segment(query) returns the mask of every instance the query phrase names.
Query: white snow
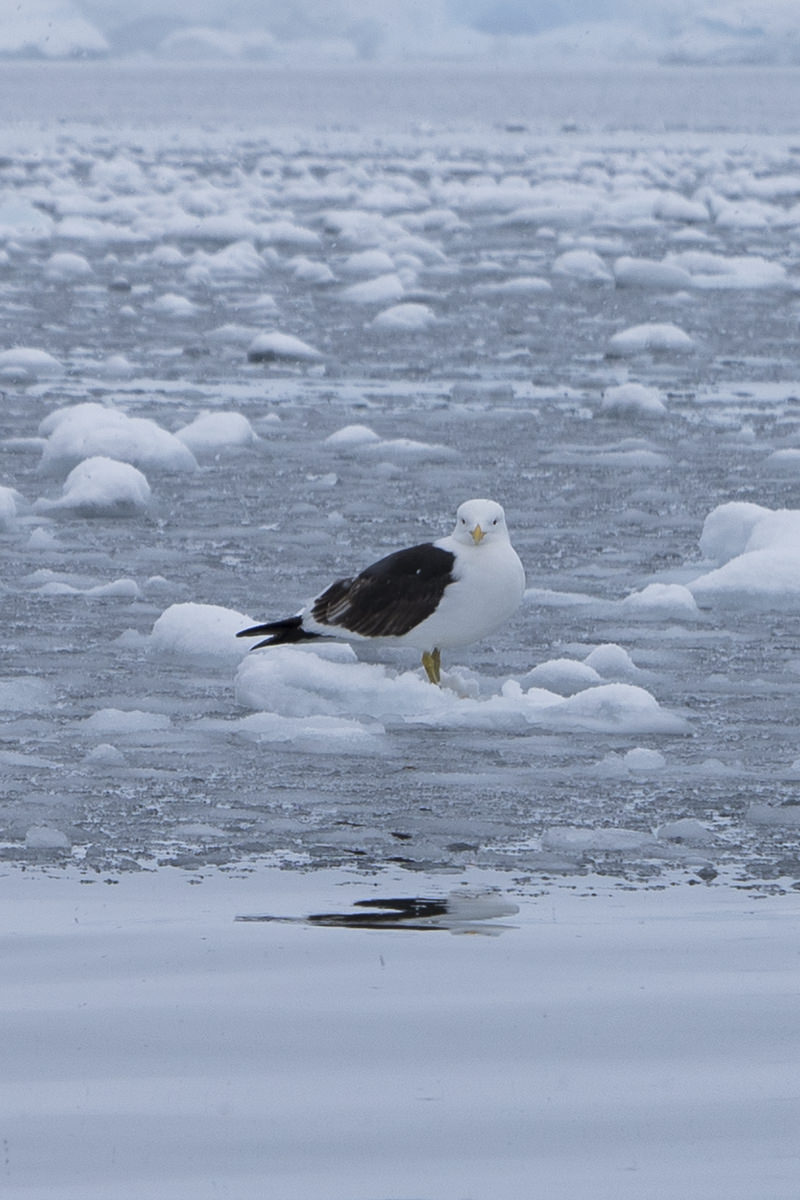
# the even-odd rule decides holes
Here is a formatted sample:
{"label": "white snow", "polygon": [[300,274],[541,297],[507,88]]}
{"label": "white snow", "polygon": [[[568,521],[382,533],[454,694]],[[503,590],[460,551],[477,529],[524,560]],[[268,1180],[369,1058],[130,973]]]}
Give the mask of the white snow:
{"label": "white snow", "polygon": [[601,412],[616,416],[631,416],[660,417],[666,414],[666,407],[659,394],[658,389],[632,382],[606,388],[601,399]]}
{"label": "white snow", "polygon": [[216,605],[186,602],[172,605],[164,611],[154,624],[149,640],[148,650],[155,655],[167,654],[185,656],[197,661],[206,661],[211,664],[227,663],[235,664],[249,651],[250,644],[235,638],[238,631],[253,623],[251,618],[239,612]]}
{"label": "white snow", "polygon": [[683,330],[674,324],[654,322],[629,327],[612,336],[606,351],[609,356],[618,357],[633,356],[647,352],[670,353],[687,353],[695,350],[695,341]]}
{"label": "white snow", "polygon": [[610,282],[613,278],[611,272],[599,254],[589,249],[573,249],[562,254],[554,261],[552,269],[554,274],[568,277],[585,282],[601,283]]}
{"label": "white snow", "polygon": [[417,303],[407,302],[388,307],[377,314],[371,323],[372,327],[383,331],[416,332],[427,330],[435,323],[435,315],[428,305]]}
{"label": "white snow", "polygon": [[405,294],[405,287],[399,275],[395,272],[390,272],[371,279],[350,285],[339,294],[343,300],[361,304],[388,304],[398,300]]}
{"label": "white snow", "polygon": [[56,515],[102,518],[126,518],[146,512],[151,502],[151,492],[146,476],[134,466],[102,456],[93,456],[82,461],[70,471],[63,485],[62,496],[55,500],[40,498],[34,504],[34,512]]}
{"label": "white snow", "polygon": [[183,472],[197,470],[197,463],[189,447],[149,418],[131,417],[118,409],[88,401],[52,411],[40,424],[38,433],[47,438],[42,453],[41,470],[50,474],[62,473],[88,456],[103,456],[133,464],[145,470]]}
{"label": "white snow", "polygon": [[323,357],[320,351],[296,336],[276,331],[260,333],[252,341],[248,349],[248,359],[253,362],[266,362],[283,360],[301,362],[317,362]]}
{"label": "white snow", "polygon": [[719,564],[715,569],[699,575],[686,585],[701,606],[730,605],[794,609],[800,594],[800,510],[771,510],[747,502],[733,501],[713,509],[705,520],[699,546],[706,557]]}
{"label": "white snow", "polygon": [[207,412],[200,414],[190,423],[177,430],[175,436],[197,456],[200,457],[226,447],[250,445],[257,440],[257,436],[250,422],[243,414],[236,412]]}
{"label": "white snow", "polygon": [[37,348],[20,346],[0,352],[0,377],[21,382],[54,376],[62,373],[64,368],[60,361],[47,351]]}

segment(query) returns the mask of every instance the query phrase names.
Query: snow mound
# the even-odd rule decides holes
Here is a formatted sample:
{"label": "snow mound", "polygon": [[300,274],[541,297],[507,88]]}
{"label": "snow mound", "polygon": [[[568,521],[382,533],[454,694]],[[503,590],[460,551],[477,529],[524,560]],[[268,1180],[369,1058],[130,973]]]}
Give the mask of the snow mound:
{"label": "snow mound", "polygon": [[58,474],[88,457],[101,456],[132,464],[146,470],[160,470],[174,472],[193,471],[197,469],[197,462],[187,445],[150,419],[130,417],[118,410],[95,402],[86,402],[53,411],[40,423],[39,433],[48,439],[44,447],[40,468],[45,473]]}
{"label": "snow mound", "polygon": [[599,828],[589,828],[569,826],[555,826],[545,831],[542,837],[542,845],[543,849],[574,853],[607,852],[640,852],[649,848],[657,849],[657,841],[650,832],[617,827]]}
{"label": "snow mound", "polygon": [[341,428],[325,438],[325,444],[336,449],[346,450],[363,446],[370,443],[376,443],[381,441],[380,436],[368,426],[361,424],[352,424]]}
{"label": "snow mound", "polygon": [[15,489],[5,486],[0,486],[0,532],[11,530],[14,526],[19,507],[22,502],[22,497]]}
{"label": "snow mound", "polygon": [[26,832],[24,841],[26,849],[58,851],[67,851],[71,849],[70,839],[60,830],[54,827],[45,825],[37,825],[29,828]]}
{"label": "snow mound", "polygon": [[226,447],[247,446],[258,440],[254,430],[248,419],[242,414],[235,412],[214,412],[200,414],[190,423],[176,431],[175,437],[185,445],[194,454],[198,456],[209,454]]}
{"label": "snow mound", "polygon": [[564,276],[586,282],[604,283],[613,281],[613,276],[604,261],[596,251],[585,249],[574,249],[566,252],[557,257],[553,264],[552,270],[555,275]]}
{"label": "snow mound", "polygon": [[525,675],[519,682],[524,686],[537,686],[563,696],[567,696],[603,682],[601,676],[592,666],[566,658],[559,658],[539,664]]}
{"label": "snow mound", "polygon": [[789,282],[786,269],[783,265],[755,255],[735,256],[726,256],[698,250],[689,250],[669,255],[664,265],[688,273],[688,286],[701,290],[722,289],[757,289],[787,286]]}
{"label": "snow mound", "polygon": [[424,331],[435,323],[435,316],[430,307],[424,304],[408,302],[391,306],[378,313],[371,323],[373,328],[384,331],[415,332]]}
{"label": "snow mound", "polygon": [[91,734],[122,736],[161,732],[171,728],[171,718],[166,714],[137,709],[123,710],[111,707],[98,710],[80,722],[80,729]]}
{"label": "snow mound", "polygon": [[673,262],[662,262],[648,259],[623,256],[615,261],[613,269],[615,280],[618,286],[648,288],[667,290],[680,290],[691,286],[692,280],[689,271]]}
{"label": "snow mound", "polygon": [[191,317],[197,314],[201,310],[188,297],[174,293],[165,293],[149,304],[150,310],[160,316],[179,319]]}
{"label": "snow mound", "polygon": [[57,500],[40,499],[35,502],[34,511],[39,512],[87,517],[125,518],[141,514],[148,509],[151,499],[150,487],[146,478],[138,469],[128,464],[100,456],[93,456],[78,464],[69,474],[64,482],[62,497]]}
{"label": "snow mound", "polygon": [[525,688],[515,680],[507,680],[498,691],[485,697],[469,696],[457,668],[443,673],[443,687],[431,687],[420,671],[396,673],[385,666],[358,662],[351,651],[346,659],[323,658],[310,649],[278,647],[245,658],[236,675],[236,699],[243,707],[298,718],[322,715],[378,721],[387,726],[418,724],[440,728],[497,729],[520,733],[536,725],[559,729],[632,733],[683,733],[687,727],[682,718],[663,710],[653,696],[643,688],[617,682],[592,687],[566,699],[540,687]]}
{"label": "snow mound", "polygon": [[628,383],[606,388],[601,401],[601,412],[614,416],[629,416],[660,417],[666,415],[667,411],[657,389],[636,383]]}
{"label": "snow mound", "polygon": [[625,357],[654,352],[665,353],[688,353],[694,350],[695,344],[692,338],[679,327],[671,323],[648,323],[630,327],[612,336],[608,344],[607,355],[611,357]]}
{"label": "snow mound", "polygon": [[93,269],[87,259],[80,254],[69,252],[59,252],[53,254],[44,264],[45,275],[51,280],[61,282],[73,282],[90,278],[94,273]]}
{"label": "snow mound", "polygon": [[322,353],[296,336],[275,331],[258,334],[248,348],[247,357],[249,362],[272,362],[277,361],[300,362],[316,362],[322,359]]}
{"label": "snow mound", "polygon": [[45,680],[32,676],[0,676],[0,711],[7,713],[29,713],[49,710],[54,703],[55,697],[52,687]]}
{"label": "snow mound", "polygon": [[354,303],[365,304],[389,304],[400,299],[405,294],[405,287],[399,275],[395,272],[391,272],[372,279],[350,285],[341,292],[341,299]]}
{"label": "snow mound", "polygon": [[235,664],[249,652],[250,644],[236,639],[236,633],[254,622],[247,615],[220,606],[188,602],[175,604],[166,609],[156,621],[150,636],[149,649],[152,653],[182,656],[213,664],[226,663]]}
{"label": "snow mound", "polygon": [[631,593],[621,601],[623,608],[636,616],[657,619],[697,619],[700,615],[697,604],[691,591],[685,586],[676,584],[653,583],[646,586],[643,590]]}
{"label": "snow mound", "polygon": [[800,510],[771,510],[745,502],[729,502],[713,510],[706,519],[700,541],[701,552],[719,565],[687,585],[699,604],[707,606],[734,606],[794,609],[800,599]]}
{"label": "snow mound", "polygon": [[22,382],[61,375],[64,371],[63,365],[55,357],[44,350],[30,347],[17,347],[0,352],[0,378]]}
{"label": "snow mound", "polygon": [[236,279],[250,280],[259,278],[265,271],[266,263],[264,258],[249,240],[238,240],[215,252],[197,250],[186,272],[186,280],[193,285],[211,285]]}
{"label": "snow mound", "polygon": [[603,678],[608,680],[625,681],[641,674],[628,653],[622,647],[615,643],[603,643],[592,650],[584,659],[584,663],[598,672]]}
{"label": "snow mound", "polygon": [[234,728],[237,733],[276,749],[283,747],[315,754],[386,754],[385,728],[379,723],[365,724],[358,720],[326,715],[290,717],[271,712],[257,712],[236,722]]}

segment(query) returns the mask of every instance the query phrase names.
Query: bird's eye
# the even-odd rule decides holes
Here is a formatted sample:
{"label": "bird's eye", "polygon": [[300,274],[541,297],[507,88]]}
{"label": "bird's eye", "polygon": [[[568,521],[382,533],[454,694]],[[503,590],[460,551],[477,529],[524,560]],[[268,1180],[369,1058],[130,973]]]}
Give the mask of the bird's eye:
{"label": "bird's eye", "polygon": [[498,519],[496,517],[492,522],[492,523],[495,527],[498,523]]}
{"label": "bird's eye", "polygon": [[464,517],[460,517],[460,522],[462,525],[466,525],[466,520]]}

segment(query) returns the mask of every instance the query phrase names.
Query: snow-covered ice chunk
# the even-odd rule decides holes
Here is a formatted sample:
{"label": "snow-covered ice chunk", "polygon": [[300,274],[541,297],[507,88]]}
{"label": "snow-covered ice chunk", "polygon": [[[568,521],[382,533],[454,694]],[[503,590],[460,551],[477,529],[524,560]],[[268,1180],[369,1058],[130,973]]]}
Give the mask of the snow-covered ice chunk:
{"label": "snow-covered ice chunk", "polygon": [[374,277],[389,274],[395,270],[395,264],[393,259],[385,250],[375,249],[370,249],[357,252],[350,255],[342,262],[340,269],[343,273],[351,275],[368,275]]}
{"label": "snow-covered ice chunk", "polygon": [[641,852],[649,847],[656,848],[656,841],[650,832],[618,827],[591,828],[570,826],[555,826],[546,830],[542,837],[542,848],[575,853],[592,852]]}
{"label": "snow-covered ice chunk", "polygon": [[771,510],[745,502],[731,502],[714,509],[706,519],[700,541],[702,553],[721,565],[686,585],[701,605],[737,605],[773,608],[795,608],[800,597],[800,510]]}
{"label": "snow-covered ice chunk", "polygon": [[350,424],[334,432],[325,438],[325,444],[336,449],[345,450],[356,448],[371,443],[377,443],[381,441],[380,436],[368,426],[361,424]]}
{"label": "snow-covered ice chunk", "polygon": [[613,282],[613,276],[603,259],[595,251],[588,249],[576,249],[567,251],[556,258],[552,268],[553,274],[572,278],[581,281],[598,283]]}
{"label": "snow-covered ice chunk", "polygon": [[232,412],[209,412],[200,414],[190,423],[177,430],[175,436],[196,455],[201,456],[225,447],[250,445],[257,440],[257,436],[248,419],[242,413]]}
{"label": "snow-covered ice chunk", "polygon": [[612,336],[607,347],[607,354],[612,357],[627,357],[649,352],[670,353],[688,353],[694,350],[696,342],[683,330],[673,323],[646,323],[627,328]]}
{"label": "snow-covered ice chunk", "polygon": [[384,727],[377,722],[366,724],[359,720],[327,715],[292,717],[273,712],[257,712],[235,722],[235,731],[273,748],[284,747],[315,754],[385,754],[387,750]]}
{"label": "snow-covered ice chunk", "polygon": [[660,619],[668,618],[680,620],[699,618],[700,613],[692,592],[685,586],[679,584],[651,583],[641,590],[631,593],[622,600],[621,604],[626,611],[641,617]]}
{"label": "snow-covered ice chunk", "polygon": [[378,313],[371,323],[373,328],[383,331],[416,332],[425,330],[435,323],[435,316],[430,307],[424,304],[408,302],[391,306]]}
{"label": "snow-covered ice chunk", "polygon": [[606,388],[601,400],[601,411],[615,416],[626,416],[631,415],[649,417],[660,417],[666,415],[667,409],[660,397],[658,389],[632,382]]}
{"label": "snow-covered ice chunk", "polygon": [[674,263],[627,256],[622,256],[615,261],[613,269],[617,286],[661,289],[666,290],[680,290],[691,286],[692,279],[689,271]]}
{"label": "snow-covered ice chunk", "polygon": [[155,622],[149,641],[149,651],[159,654],[168,653],[215,664],[224,663],[235,664],[248,653],[250,646],[235,638],[238,631],[253,623],[250,617],[234,610],[215,605],[188,602],[175,604],[166,609]]}
{"label": "snow-covered ice chunk", "polygon": [[52,686],[45,680],[34,676],[0,676],[0,711],[8,713],[29,713],[49,710],[54,703],[55,695]]}
{"label": "snow-covered ice chunk", "polygon": [[601,676],[591,665],[566,658],[560,658],[547,661],[536,666],[520,679],[520,683],[523,687],[536,686],[563,696],[571,695],[586,688],[603,682]]}
{"label": "snow-covered ice chunk", "polygon": [[389,304],[400,299],[405,294],[405,287],[399,275],[395,271],[348,286],[340,293],[341,299],[360,304]]}
{"label": "snow-covered ice chunk", "polygon": [[602,643],[588,653],[583,660],[585,664],[593,668],[606,680],[627,681],[641,673],[625,649],[615,643]]}
{"label": "snow-covered ice chunk", "polygon": [[94,272],[88,260],[82,255],[71,252],[56,252],[44,264],[45,275],[52,280],[62,282],[73,282],[87,279],[93,276]]}
{"label": "snow-covered ice chunk", "polygon": [[34,511],[67,516],[122,518],[138,515],[146,511],[150,505],[151,493],[147,479],[138,469],[127,463],[96,455],[75,466],[64,481],[62,497],[56,500],[38,499],[34,506]]}
{"label": "snow-covered ice chunk", "polygon": [[40,468],[44,473],[57,474],[90,456],[103,456],[135,465],[145,470],[192,471],[197,470],[197,463],[190,449],[179,439],[148,418],[131,417],[117,409],[94,402],[85,402],[55,410],[40,423],[39,432],[48,439],[44,447]]}
{"label": "snow-covered ice chunk", "polygon": [[624,753],[623,762],[629,771],[649,773],[662,771],[666,765],[665,756],[659,751],[644,747],[636,747]]}
{"label": "snow-covered ice chunk", "polygon": [[335,282],[335,276],[328,264],[319,260],[312,260],[305,256],[297,256],[290,260],[287,266],[294,278],[301,282],[316,285],[325,285]]}
{"label": "snow-covered ice chunk", "polygon": [[290,361],[299,362],[316,362],[322,359],[322,353],[299,338],[292,335],[275,331],[260,333],[250,344],[247,355],[249,361],[254,362]]}
{"label": "snow-covered ice chunk", "polygon": [[83,732],[108,736],[123,736],[145,734],[168,730],[171,726],[171,719],[167,714],[138,709],[129,709],[123,710],[112,707],[108,707],[96,711],[78,724]]}
{"label": "snow-covered ice chunk", "polygon": [[22,382],[56,376],[63,374],[64,368],[60,361],[48,352],[37,348],[20,346],[0,352],[0,377]]}
{"label": "snow-covered ice chunk", "polygon": [[427,443],[408,438],[395,438],[364,442],[362,448],[365,454],[382,459],[404,462],[420,462],[427,461],[440,462],[453,460],[459,457],[458,452],[450,447],[435,443]]}
{"label": "snow-covered ice chunk", "polygon": [[47,240],[52,237],[56,222],[48,214],[26,200],[7,192],[0,200],[0,239],[26,242]]}
{"label": "snow-covered ice chunk", "polygon": [[688,724],[682,717],[662,709],[653,695],[644,688],[626,683],[612,683],[584,690],[564,700],[557,706],[547,710],[547,721],[583,729],[636,734],[645,733],[683,733],[688,731]]}
{"label": "snow-covered ice chunk", "polygon": [[784,265],[755,255],[745,256],[725,256],[702,250],[688,250],[669,255],[664,265],[689,273],[688,286],[698,289],[756,289],[788,286],[789,280]]}
{"label": "snow-covered ice chunk", "polygon": [[62,831],[52,826],[44,825],[30,826],[25,835],[25,845],[27,849],[37,850],[66,851],[71,850],[71,842],[68,836]]}
{"label": "snow-covered ice chunk", "polygon": [[717,840],[714,834],[705,824],[695,818],[685,817],[676,819],[665,823],[656,828],[656,836],[660,839],[682,843],[687,843],[697,845],[704,845],[712,843]]}
{"label": "snow-covered ice chunk", "polygon": [[179,319],[189,318],[197,314],[201,310],[188,297],[174,293],[165,293],[148,305],[151,311],[161,316]]}
{"label": "snow-covered ice chunk", "polygon": [[9,531],[14,526],[19,507],[22,502],[22,497],[15,489],[5,486],[0,486],[0,531]]}
{"label": "snow-covered ice chunk", "polygon": [[215,252],[197,251],[186,272],[186,280],[192,284],[213,284],[234,279],[257,279],[263,274],[266,268],[265,258],[260,254],[251,241],[239,240],[232,243]]}
{"label": "snow-covered ice chunk", "polygon": [[539,276],[525,275],[518,275],[502,281],[494,282],[485,282],[476,284],[473,290],[476,295],[522,296],[552,291],[552,284],[547,280]]}

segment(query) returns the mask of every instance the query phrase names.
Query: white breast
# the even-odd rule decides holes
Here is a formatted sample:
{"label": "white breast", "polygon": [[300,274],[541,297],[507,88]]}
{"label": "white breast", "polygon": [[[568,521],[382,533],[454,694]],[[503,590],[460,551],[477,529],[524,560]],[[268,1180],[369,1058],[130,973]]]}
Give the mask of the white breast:
{"label": "white breast", "polygon": [[[520,559],[508,541],[499,541],[495,544],[486,544],[475,547],[460,547],[454,572],[456,578],[447,588],[435,612],[400,640],[421,650],[444,649],[466,646],[482,639],[506,623],[521,603],[525,586],[524,572]],[[448,539],[443,539],[439,545],[446,549]]]}

